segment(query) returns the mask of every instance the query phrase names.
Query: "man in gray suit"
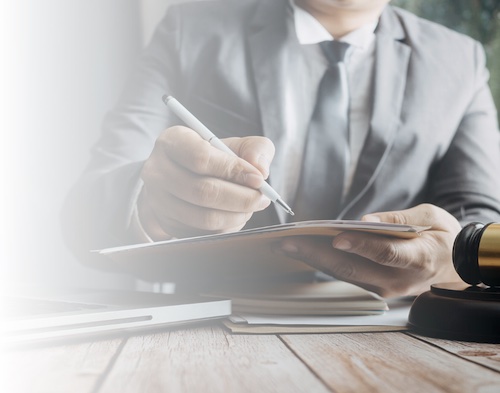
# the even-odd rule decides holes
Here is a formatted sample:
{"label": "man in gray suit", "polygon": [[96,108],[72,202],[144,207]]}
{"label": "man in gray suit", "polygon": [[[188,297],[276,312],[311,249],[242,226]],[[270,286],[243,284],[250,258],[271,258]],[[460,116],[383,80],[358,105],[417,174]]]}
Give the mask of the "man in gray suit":
{"label": "man in gray suit", "polygon": [[[66,208],[68,241],[79,251],[134,242],[230,231],[282,222],[289,219],[257,190],[266,177],[302,219],[359,219],[433,226],[416,240],[390,240],[364,234],[344,233],[332,240],[286,239],[276,250],[303,261],[339,279],[350,281],[386,296],[417,294],[429,288],[429,283],[458,280],[451,263],[452,243],[462,224],[472,221],[500,221],[500,146],[496,112],[487,83],[484,54],[478,42],[388,5],[388,0],[219,0],[184,4],[171,7],[141,59],[140,64],[115,109],[106,116],[103,135],[93,151],[92,162],[70,196]],[[308,150],[312,143],[310,124],[319,104],[320,85],[329,66],[319,42],[332,41],[344,42],[347,56],[341,62],[343,83],[347,82],[347,139],[322,137],[313,154]],[[241,157],[234,157],[217,150],[181,123],[160,101],[164,93],[175,96]],[[323,164],[322,153],[330,143],[346,153],[340,164]],[[320,189],[306,186],[308,177],[322,178]],[[329,191],[337,192],[339,202],[330,203]],[[319,203],[308,203],[311,197],[320,195]],[[76,221],[81,231],[71,230]]]}

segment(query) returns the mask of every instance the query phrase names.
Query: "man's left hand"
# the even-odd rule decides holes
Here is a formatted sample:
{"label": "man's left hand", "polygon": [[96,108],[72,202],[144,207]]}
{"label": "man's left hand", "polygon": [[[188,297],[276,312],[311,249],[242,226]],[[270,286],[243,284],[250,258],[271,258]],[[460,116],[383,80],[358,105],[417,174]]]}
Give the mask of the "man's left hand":
{"label": "man's left hand", "polygon": [[338,279],[358,285],[385,297],[415,295],[428,290],[431,284],[441,282],[461,281],[452,264],[452,250],[454,241],[461,228],[457,220],[445,210],[429,204],[423,204],[407,210],[375,213],[364,216],[362,220],[366,221],[416,225],[432,227],[416,238],[403,239],[358,232],[343,232],[332,239],[313,239],[306,237],[289,238],[282,241],[279,250],[291,257],[302,261]]}

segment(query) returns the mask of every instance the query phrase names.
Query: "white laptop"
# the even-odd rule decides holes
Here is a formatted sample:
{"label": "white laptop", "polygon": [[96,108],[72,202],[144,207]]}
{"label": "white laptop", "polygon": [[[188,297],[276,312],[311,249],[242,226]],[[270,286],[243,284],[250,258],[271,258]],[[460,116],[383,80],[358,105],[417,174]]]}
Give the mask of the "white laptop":
{"label": "white laptop", "polygon": [[178,325],[224,317],[231,314],[231,300],[215,299],[199,296],[185,296],[144,292],[122,291],[85,291],[81,290],[68,293],[46,294],[39,296],[28,295],[2,296],[0,305],[2,312],[0,318],[0,340],[2,344],[9,344],[109,332],[120,330],[131,330]]}

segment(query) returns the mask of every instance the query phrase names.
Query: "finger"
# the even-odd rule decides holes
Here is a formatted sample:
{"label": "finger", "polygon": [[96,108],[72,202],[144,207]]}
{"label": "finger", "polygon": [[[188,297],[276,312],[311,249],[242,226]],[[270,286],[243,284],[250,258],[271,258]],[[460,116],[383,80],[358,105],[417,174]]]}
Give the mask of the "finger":
{"label": "finger", "polygon": [[210,231],[202,229],[196,227],[192,227],[187,225],[183,222],[178,221],[171,218],[166,219],[168,220],[163,221],[159,224],[164,232],[169,231],[176,237],[181,238],[210,235],[211,234],[223,233],[234,232],[239,231],[244,225],[243,223],[237,227],[222,230],[214,231]]}
{"label": "finger", "polygon": [[[347,254],[343,252],[332,249],[330,238],[317,239],[298,237],[294,237],[283,240],[279,246],[281,251],[290,257],[304,262],[315,268],[340,280],[348,282],[385,296],[391,296],[406,290],[406,283],[392,279],[402,272],[397,269],[378,265],[360,256]],[[399,285],[405,285],[405,288],[400,288]]]}
{"label": "finger", "polygon": [[162,173],[161,179],[150,179],[148,183],[150,189],[155,189],[151,193],[154,197],[164,200],[164,196],[171,195],[197,206],[227,211],[248,213],[262,210],[268,207],[270,203],[269,198],[265,197],[260,191],[217,178],[197,175],[171,162],[165,161],[165,166],[166,170]]}
{"label": "finger", "polygon": [[240,157],[258,169],[266,179],[269,175],[269,169],[275,153],[275,147],[271,140],[265,137],[259,136],[250,136],[252,137],[236,138],[230,138],[224,139],[224,142]]}
{"label": "finger", "polygon": [[431,204],[422,204],[406,210],[384,212],[372,213],[362,217],[362,221],[380,222],[384,222],[409,225],[431,226],[434,230],[443,230],[447,231],[460,229],[460,225],[454,217],[446,211]]}
{"label": "finger", "polygon": [[264,180],[262,175],[259,170],[245,160],[222,151],[212,146],[195,132],[185,127],[178,126],[167,129],[157,140],[155,147],[164,151],[164,153],[179,165],[196,174],[216,177],[253,188],[257,188],[261,187]]}
{"label": "finger", "polygon": [[162,202],[155,199],[149,201],[150,206],[155,212],[159,223],[166,232],[177,236],[179,235],[171,230],[183,227],[190,229],[194,228],[205,233],[225,232],[232,228],[241,228],[251,217],[253,213],[241,212],[231,212],[206,208],[194,205],[170,195],[167,194]]}
{"label": "finger", "polygon": [[412,269],[417,270],[422,268],[426,260],[422,253],[422,247],[426,247],[423,243],[428,243],[427,239],[420,238],[416,239],[400,239],[365,233],[345,232],[338,235],[333,239],[332,244],[335,249],[349,253],[355,254],[384,266],[405,269]]}

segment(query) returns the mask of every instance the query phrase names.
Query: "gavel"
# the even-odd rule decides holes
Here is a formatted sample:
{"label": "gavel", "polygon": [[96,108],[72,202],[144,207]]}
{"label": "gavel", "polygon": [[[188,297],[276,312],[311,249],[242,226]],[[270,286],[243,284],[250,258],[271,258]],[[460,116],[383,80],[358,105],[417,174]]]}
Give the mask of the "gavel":
{"label": "gavel", "polygon": [[475,222],[464,226],[455,239],[452,254],[454,267],[461,278],[464,282],[438,283],[432,285],[429,291],[423,293],[416,298],[410,310],[408,324],[411,329],[421,334],[444,338],[461,340],[500,343],[500,223],[494,223],[484,224]]}
{"label": "gavel", "polygon": [[455,269],[462,279],[462,280],[471,285],[484,284],[491,287],[500,287],[500,223],[494,223],[484,224],[476,222],[464,226],[455,239],[453,250],[453,261]]}

